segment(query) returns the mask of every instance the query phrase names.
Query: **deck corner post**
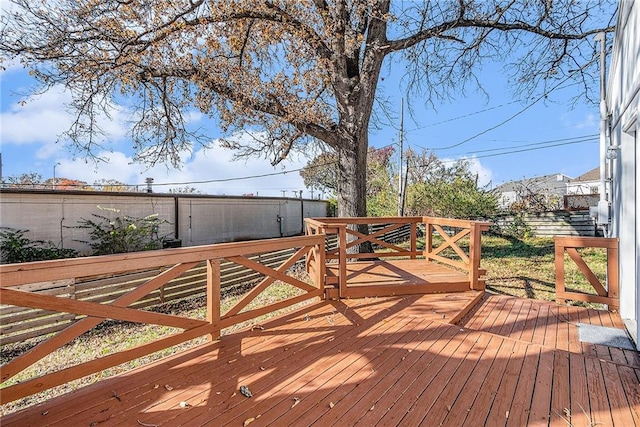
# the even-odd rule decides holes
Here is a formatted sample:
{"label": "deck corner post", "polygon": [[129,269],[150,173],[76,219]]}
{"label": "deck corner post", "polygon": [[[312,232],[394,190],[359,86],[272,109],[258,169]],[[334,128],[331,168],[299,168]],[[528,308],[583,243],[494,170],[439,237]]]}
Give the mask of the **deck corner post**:
{"label": "deck corner post", "polygon": [[616,238],[611,239],[611,244],[607,249],[607,287],[608,297],[612,300],[613,304],[608,304],[609,311],[618,311],[620,306],[619,285],[619,259],[618,254],[619,248],[619,239]]}
{"label": "deck corner post", "polygon": [[417,249],[417,224],[415,221],[411,222],[411,240],[410,245],[411,245],[410,249],[412,253],[411,258],[412,259],[417,259],[417,253],[416,255]]}
{"label": "deck corner post", "polygon": [[324,230],[322,231],[323,240],[314,248],[317,252],[316,263],[317,263],[316,272],[316,276],[315,280],[323,296],[325,293],[325,284],[327,271],[326,262],[326,247],[324,238],[325,234]]}
{"label": "deck corner post", "polygon": [[481,245],[481,239],[482,227],[472,220],[470,224],[471,229],[470,236],[470,246],[469,250],[470,260],[469,272],[470,288],[473,290],[485,290],[485,282],[480,280]]}
{"label": "deck corner post", "polygon": [[556,296],[555,299],[557,304],[564,304],[565,300],[563,296],[565,292],[565,272],[564,257],[565,245],[564,241],[560,236],[554,237],[555,249],[555,292]]}
{"label": "deck corner post", "polygon": [[433,226],[428,218],[424,217],[423,220],[425,224],[425,242],[423,254],[428,261],[429,259],[428,255],[433,251]]}
{"label": "deck corner post", "polygon": [[216,340],[220,338],[220,310],[221,288],[221,270],[220,259],[214,259],[210,260],[207,260],[207,287],[206,292],[207,312],[206,319],[210,326],[211,331],[208,336],[210,341]]}
{"label": "deck corner post", "polygon": [[338,237],[339,259],[338,258],[339,268],[339,298],[343,298],[347,296],[347,277],[346,273],[347,261],[346,255],[347,249],[347,239],[346,224],[339,224],[338,227],[339,228]]}

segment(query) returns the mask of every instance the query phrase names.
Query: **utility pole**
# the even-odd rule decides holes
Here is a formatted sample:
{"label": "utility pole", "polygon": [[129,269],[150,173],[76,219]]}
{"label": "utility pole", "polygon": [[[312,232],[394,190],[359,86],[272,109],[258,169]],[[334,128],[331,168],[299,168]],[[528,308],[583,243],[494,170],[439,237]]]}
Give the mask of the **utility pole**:
{"label": "utility pole", "polygon": [[403,167],[402,163],[403,153],[403,116],[404,100],[402,97],[401,104],[400,129],[399,132],[399,146],[398,169],[398,203],[397,207],[398,211],[397,213],[400,218],[403,213],[403,208],[402,204],[403,198],[403,188],[402,171]]}

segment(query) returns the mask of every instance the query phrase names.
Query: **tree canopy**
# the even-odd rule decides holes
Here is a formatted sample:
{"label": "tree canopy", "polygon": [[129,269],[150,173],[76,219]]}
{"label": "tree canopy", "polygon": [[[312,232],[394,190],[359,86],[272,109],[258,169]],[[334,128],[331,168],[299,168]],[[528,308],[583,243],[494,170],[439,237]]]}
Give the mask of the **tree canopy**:
{"label": "tree canopy", "polygon": [[0,51],[4,60],[18,59],[42,85],[41,91],[61,83],[72,93],[71,109],[77,116],[67,135],[79,150],[92,154],[102,142],[98,118],[99,112],[109,113],[118,102],[130,110],[130,135],[139,161],[180,163],[180,153],[198,144],[208,145],[209,138],[190,126],[190,115],[197,111],[216,118],[225,132],[250,131],[252,142],[244,145],[231,137],[226,144],[240,154],[266,156],[275,164],[295,150],[308,150],[309,144],[320,144],[336,153],[340,186],[338,194],[338,215],[361,216],[366,214],[365,180],[369,130],[377,112],[388,107],[378,95],[382,65],[401,62],[405,69],[403,89],[413,98],[434,104],[463,92],[466,83],[477,84],[476,72],[482,61],[504,61],[511,78],[524,96],[567,78],[581,82],[588,98],[597,66],[589,37],[600,31],[612,31],[613,1],[447,0],[420,1],[364,0],[160,0],[152,1],[14,0],[10,12],[4,16],[0,33]]}

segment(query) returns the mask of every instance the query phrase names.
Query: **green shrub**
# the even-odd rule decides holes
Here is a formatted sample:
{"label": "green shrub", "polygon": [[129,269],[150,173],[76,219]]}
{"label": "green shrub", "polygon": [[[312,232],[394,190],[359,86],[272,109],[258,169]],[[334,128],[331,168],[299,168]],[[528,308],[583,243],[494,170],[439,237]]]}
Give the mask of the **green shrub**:
{"label": "green shrub", "polygon": [[32,240],[24,235],[30,230],[23,230],[6,227],[0,227],[0,263],[17,263],[46,260],[78,257],[78,252],[72,249],[59,248],[51,241],[47,242],[40,240]]}
{"label": "green shrub", "polygon": [[[158,232],[161,224],[169,222],[159,218],[156,213],[142,218],[127,216],[119,216],[112,219],[98,214],[91,214],[96,219],[82,219],[77,227],[88,229],[91,241],[82,241],[91,247],[94,255],[101,255],[132,252],[153,250],[162,248],[162,241],[167,236],[159,236]],[[104,210],[119,211],[115,209],[100,208]]]}

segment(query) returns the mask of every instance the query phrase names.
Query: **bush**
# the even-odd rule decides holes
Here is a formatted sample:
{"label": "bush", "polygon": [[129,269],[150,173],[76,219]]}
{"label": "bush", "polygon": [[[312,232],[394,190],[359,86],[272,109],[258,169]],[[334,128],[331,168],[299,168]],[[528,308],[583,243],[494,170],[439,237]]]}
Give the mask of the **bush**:
{"label": "bush", "polygon": [[[93,255],[101,255],[132,252],[161,249],[163,239],[168,236],[159,236],[158,232],[161,224],[168,222],[159,218],[156,213],[143,218],[124,216],[111,219],[105,216],[97,214],[91,214],[98,220],[82,219],[78,228],[85,228],[90,230],[91,241],[83,241],[93,249]],[[119,211],[115,209],[100,208],[106,210]]]}
{"label": "bush", "polygon": [[47,242],[40,240],[32,240],[24,235],[30,230],[23,230],[6,227],[0,227],[0,263],[17,263],[46,260],[78,257],[78,252],[72,249],[59,248],[51,241]]}

